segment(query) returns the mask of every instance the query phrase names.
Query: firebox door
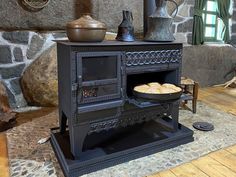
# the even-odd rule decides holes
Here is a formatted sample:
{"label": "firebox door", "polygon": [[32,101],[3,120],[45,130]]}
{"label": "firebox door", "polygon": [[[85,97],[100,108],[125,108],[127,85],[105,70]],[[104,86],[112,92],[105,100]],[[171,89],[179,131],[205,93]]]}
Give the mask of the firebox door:
{"label": "firebox door", "polygon": [[122,52],[90,52],[88,53],[78,53],[77,58],[78,59],[77,66],[78,90],[77,96],[78,100],[77,99],[78,104],[81,108],[84,106],[88,106],[97,110],[100,110],[99,105],[107,104],[111,107],[116,107],[120,104],[122,105],[124,101],[122,82],[122,75],[121,68],[123,64],[122,61]]}

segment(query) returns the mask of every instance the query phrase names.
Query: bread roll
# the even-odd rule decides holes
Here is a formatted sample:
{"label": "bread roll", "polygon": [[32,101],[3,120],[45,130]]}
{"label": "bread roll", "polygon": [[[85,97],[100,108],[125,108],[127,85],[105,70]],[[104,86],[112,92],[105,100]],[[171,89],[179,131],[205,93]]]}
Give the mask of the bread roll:
{"label": "bread roll", "polygon": [[183,90],[179,87],[175,87],[174,90],[177,92],[181,92]]}
{"label": "bread roll", "polygon": [[172,84],[166,83],[162,85],[162,87],[171,88],[173,89],[177,87],[176,86]]}
{"label": "bread roll", "polygon": [[134,90],[138,92],[145,93],[146,93],[146,92],[150,87],[148,85],[144,84],[145,85],[140,85],[135,87]]}
{"label": "bread roll", "polygon": [[161,86],[162,85],[157,82],[151,82],[153,83],[149,83],[147,84],[151,87],[160,88]]}
{"label": "bread roll", "polygon": [[150,88],[146,90],[146,93],[153,94],[160,94],[160,89],[158,89],[154,87],[150,87]]}
{"label": "bread roll", "polygon": [[155,88],[150,87],[150,88],[146,90],[146,93],[153,94],[155,93]]}
{"label": "bread roll", "polygon": [[161,87],[160,90],[161,94],[165,94],[174,93],[176,92],[174,89],[165,87]]}

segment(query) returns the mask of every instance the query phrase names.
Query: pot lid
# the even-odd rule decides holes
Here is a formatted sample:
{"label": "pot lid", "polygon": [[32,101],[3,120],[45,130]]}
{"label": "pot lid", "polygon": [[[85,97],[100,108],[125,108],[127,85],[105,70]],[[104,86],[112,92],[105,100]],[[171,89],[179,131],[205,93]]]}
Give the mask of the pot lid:
{"label": "pot lid", "polygon": [[80,29],[82,28],[89,29],[87,28],[92,29],[90,28],[95,29],[106,29],[106,25],[105,24],[94,19],[88,14],[83,15],[81,18],[80,18],[71,22],[67,23],[67,27],[70,28],[78,28]]}

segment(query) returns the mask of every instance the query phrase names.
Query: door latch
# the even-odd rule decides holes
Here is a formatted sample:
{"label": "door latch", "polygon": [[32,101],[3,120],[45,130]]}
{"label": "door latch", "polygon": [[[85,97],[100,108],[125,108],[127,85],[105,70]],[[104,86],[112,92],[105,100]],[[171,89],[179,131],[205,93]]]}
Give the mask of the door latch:
{"label": "door latch", "polygon": [[71,90],[73,91],[77,91],[78,87],[78,85],[79,84],[76,83],[72,84]]}

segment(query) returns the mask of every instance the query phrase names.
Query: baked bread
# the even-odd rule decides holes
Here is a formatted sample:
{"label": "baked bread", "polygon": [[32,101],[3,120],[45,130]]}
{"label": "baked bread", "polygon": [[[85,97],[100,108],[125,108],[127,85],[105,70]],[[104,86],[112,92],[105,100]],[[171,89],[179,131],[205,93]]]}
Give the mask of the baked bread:
{"label": "baked bread", "polygon": [[138,92],[144,93],[148,92],[147,91],[150,87],[148,85],[144,84],[145,85],[141,85],[134,87],[134,90]]}
{"label": "baked bread", "polygon": [[161,87],[160,92],[162,93],[160,94],[164,94],[175,93],[176,91],[174,89],[165,87]]}
{"label": "baked bread", "polygon": [[181,88],[176,86],[172,84],[166,83],[167,84],[163,84],[162,87],[169,88],[175,91],[176,92],[180,92],[182,89]]}
{"label": "baked bread", "polygon": [[153,82],[151,83],[145,84],[134,87],[134,90],[141,93],[156,94],[167,94],[179,92],[182,90],[181,88],[176,86],[172,84],[167,83],[162,85],[161,85],[157,82]]}
{"label": "baked bread", "polygon": [[154,87],[149,87],[149,89],[147,89],[146,93],[153,94],[160,94],[161,92],[159,91],[161,90]]}
{"label": "baked bread", "polygon": [[169,88],[176,88],[176,86],[172,84],[166,83],[162,85],[162,87]]}
{"label": "baked bread", "polygon": [[149,83],[147,84],[151,87],[158,88],[162,87],[160,86],[162,85],[157,82],[151,82],[153,83]]}

